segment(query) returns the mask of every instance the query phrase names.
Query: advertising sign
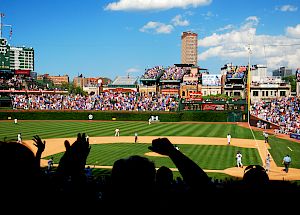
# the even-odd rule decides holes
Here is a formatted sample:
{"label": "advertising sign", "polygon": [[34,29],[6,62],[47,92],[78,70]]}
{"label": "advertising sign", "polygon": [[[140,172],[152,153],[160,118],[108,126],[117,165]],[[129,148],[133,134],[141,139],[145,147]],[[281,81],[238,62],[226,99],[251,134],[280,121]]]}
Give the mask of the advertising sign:
{"label": "advertising sign", "polygon": [[221,75],[216,75],[202,74],[202,85],[205,86],[221,86]]}
{"label": "advertising sign", "polygon": [[300,82],[300,69],[299,67],[296,71],[296,82]]}
{"label": "advertising sign", "polygon": [[225,110],[225,106],[220,104],[203,104],[202,106],[202,110],[208,110],[221,111]]}

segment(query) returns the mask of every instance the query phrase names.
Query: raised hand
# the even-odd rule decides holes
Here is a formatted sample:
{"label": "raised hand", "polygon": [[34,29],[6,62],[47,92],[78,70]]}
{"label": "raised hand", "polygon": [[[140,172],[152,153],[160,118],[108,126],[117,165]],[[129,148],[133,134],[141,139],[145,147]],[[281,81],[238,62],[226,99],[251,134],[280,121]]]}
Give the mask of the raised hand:
{"label": "raised hand", "polygon": [[67,139],[64,143],[66,150],[64,154],[60,160],[58,168],[58,171],[64,175],[78,176],[84,174],[84,170],[86,162],[87,157],[90,151],[91,147],[89,146],[89,142],[86,138],[85,133],[82,134],[78,133],[77,138],[77,140],[71,145]]}
{"label": "raised hand", "polygon": [[164,138],[157,138],[159,139],[154,139],[152,142],[152,146],[147,147],[152,151],[160,154],[169,156],[172,152],[176,151],[176,149],[173,144],[168,140],[170,139]]}
{"label": "raised hand", "polygon": [[40,167],[40,161],[42,153],[45,149],[46,143],[45,141],[41,141],[43,140],[37,135],[33,136],[33,139],[32,139],[35,143],[32,144],[37,147],[36,158],[36,164],[39,169]]}
{"label": "raised hand", "polygon": [[43,140],[37,135],[35,135],[32,140],[36,143],[32,144],[37,147],[38,151],[38,152],[42,153],[45,149],[46,142],[45,141],[41,141]]}
{"label": "raised hand", "polygon": [[192,189],[193,190],[198,190],[204,188],[208,188],[209,179],[206,173],[193,161],[185,155],[180,151],[176,149],[174,145],[166,138],[160,138],[152,140],[152,145],[148,147],[152,151],[160,154],[169,156],[169,157],[173,162],[176,166],[181,174],[184,180]]}

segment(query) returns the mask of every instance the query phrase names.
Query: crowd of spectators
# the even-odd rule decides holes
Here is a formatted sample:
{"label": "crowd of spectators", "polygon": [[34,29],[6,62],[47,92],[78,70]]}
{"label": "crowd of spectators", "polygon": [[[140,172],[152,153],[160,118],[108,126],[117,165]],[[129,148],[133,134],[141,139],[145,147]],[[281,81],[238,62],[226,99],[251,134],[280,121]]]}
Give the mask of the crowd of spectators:
{"label": "crowd of spectators", "polygon": [[228,67],[228,70],[226,74],[226,79],[235,78],[243,79],[245,76],[246,70],[247,72],[247,67],[245,66],[238,66],[234,67]]}
{"label": "crowd of spectators", "polygon": [[116,110],[139,111],[172,111],[177,110],[178,106],[178,99],[175,98],[168,95],[146,94],[140,94],[136,92],[130,93],[116,93],[104,92],[97,95],[86,95],[86,96],[67,94],[68,95],[58,94],[39,94],[41,95],[33,94],[16,94],[12,95],[12,105],[13,109],[38,110],[103,110],[101,111],[110,110]]}
{"label": "crowd of spectators", "polygon": [[181,80],[186,73],[187,75],[190,70],[190,67],[178,67],[174,65],[175,66],[170,66],[167,68],[162,67],[164,66],[156,66],[152,68],[148,69],[146,69],[144,74],[142,75],[141,79],[157,79],[161,74],[160,80]]}
{"label": "crowd of spectators", "polygon": [[19,75],[15,75],[10,78],[2,77],[0,79],[0,83],[1,89],[6,89],[4,90],[13,89],[11,88],[18,90],[22,89],[25,87],[24,83],[25,85],[25,80],[21,77]]}
{"label": "crowd of spectators", "polygon": [[183,77],[189,70],[190,72],[190,68],[188,67],[183,67],[171,66],[167,68],[161,77],[160,80],[182,80]]}
{"label": "crowd of spectators", "polygon": [[300,120],[299,116],[300,106],[300,99],[296,97],[282,97],[277,99],[273,99],[269,102],[263,101],[255,102],[251,107],[251,114],[256,116],[259,118],[275,124],[279,126],[278,132],[286,134],[293,133],[300,133]]}
{"label": "crowd of spectators", "polygon": [[160,74],[164,71],[164,68],[161,66],[155,66],[155,67],[148,69],[146,69],[144,74],[142,75],[141,79],[157,79]]}

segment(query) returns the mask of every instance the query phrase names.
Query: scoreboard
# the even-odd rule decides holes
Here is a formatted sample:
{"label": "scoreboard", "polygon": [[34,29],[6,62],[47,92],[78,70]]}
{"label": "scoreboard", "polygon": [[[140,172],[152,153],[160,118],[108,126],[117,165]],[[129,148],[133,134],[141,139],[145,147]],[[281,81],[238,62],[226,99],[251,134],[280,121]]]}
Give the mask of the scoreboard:
{"label": "scoreboard", "polygon": [[10,68],[10,47],[7,43],[6,39],[2,38],[0,38],[0,70],[9,70]]}

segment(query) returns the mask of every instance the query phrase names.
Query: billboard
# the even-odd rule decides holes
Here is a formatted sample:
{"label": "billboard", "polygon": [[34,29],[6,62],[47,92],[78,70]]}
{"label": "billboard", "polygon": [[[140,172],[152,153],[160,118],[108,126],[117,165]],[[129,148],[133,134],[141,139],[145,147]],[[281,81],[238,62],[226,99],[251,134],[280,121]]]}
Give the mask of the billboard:
{"label": "billboard", "polygon": [[300,69],[299,67],[296,71],[296,82],[300,82]]}
{"label": "billboard", "polygon": [[205,86],[221,86],[221,75],[216,75],[202,74],[202,85]]}
{"label": "billboard", "polygon": [[30,70],[15,70],[14,74],[19,75],[23,75],[30,76]]}
{"label": "billboard", "polygon": [[208,110],[221,111],[225,110],[225,105],[221,104],[203,104],[202,106],[202,110]]}

